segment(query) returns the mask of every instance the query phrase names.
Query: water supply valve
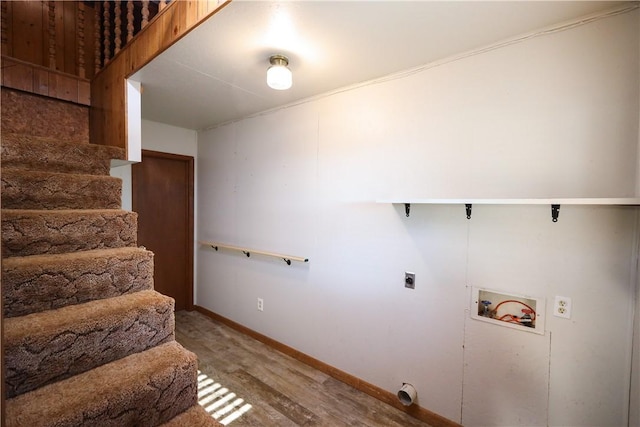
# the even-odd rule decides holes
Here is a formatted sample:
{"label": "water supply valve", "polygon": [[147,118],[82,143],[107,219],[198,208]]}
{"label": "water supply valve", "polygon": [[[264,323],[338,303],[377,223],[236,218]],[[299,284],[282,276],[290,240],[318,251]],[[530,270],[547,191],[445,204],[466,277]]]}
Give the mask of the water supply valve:
{"label": "water supply valve", "polygon": [[481,302],[483,305],[482,312],[478,314],[482,315],[480,316],[488,317],[492,317],[491,312],[489,309],[489,305],[493,304],[492,303],[491,301],[486,300],[482,300]]}

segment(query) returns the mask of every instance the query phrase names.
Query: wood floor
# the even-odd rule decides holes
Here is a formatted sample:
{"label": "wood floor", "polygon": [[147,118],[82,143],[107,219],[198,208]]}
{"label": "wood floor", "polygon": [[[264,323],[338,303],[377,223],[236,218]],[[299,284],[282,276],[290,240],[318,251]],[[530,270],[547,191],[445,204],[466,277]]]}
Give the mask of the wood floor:
{"label": "wood floor", "polygon": [[200,382],[199,401],[221,423],[235,427],[248,426],[329,426],[333,427],[346,426],[424,426],[428,425],[333,378],[269,347],[258,341],[209,318],[195,311],[191,312],[182,311],[176,313],[176,340],[199,357]]}

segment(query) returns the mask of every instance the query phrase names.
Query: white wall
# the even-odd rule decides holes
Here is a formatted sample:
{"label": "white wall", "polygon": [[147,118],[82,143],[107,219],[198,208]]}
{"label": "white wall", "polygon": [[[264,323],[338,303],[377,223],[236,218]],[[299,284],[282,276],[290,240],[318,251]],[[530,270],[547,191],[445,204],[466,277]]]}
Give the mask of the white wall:
{"label": "white wall", "polygon": [[[466,220],[463,206],[413,205],[411,217],[405,219],[403,206],[374,203],[376,199],[410,197],[623,197],[635,195],[639,105],[639,38],[637,11],[469,57],[388,82],[366,86],[198,133],[199,238],[311,258],[310,263],[287,266],[282,261],[202,248],[198,249],[198,304],[394,393],[406,381],[418,388],[418,404],[468,426],[479,425],[625,425],[628,412],[633,321],[635,216],[634,208],[562,206],[558,223],[551,222],[549,206],[474,206],[472,220]],[[514,330],[469,319],[471,285],[547,299],[545,335]],[[573,317],[569,320],[549,316],[555,294],[573,298]],[[403,288],[404,271],[416,272],[416,290]],[[256,298],[264,298],[264,313],[256,310]]]}
{"label": "white wall", "polygon": [[132,210],[132,190],[131,165],[128,161],[116,162],[112,162],[110,172],[110,176],[120,178],[122,181],[122,188],[121,201],[122,209],[130,211]]}
{"label": "white wall", "polygon": [[197,157],[197,133],[196,131],[147,120],[142,120],[142,148],[146,150],[150,150],[174,154]]}

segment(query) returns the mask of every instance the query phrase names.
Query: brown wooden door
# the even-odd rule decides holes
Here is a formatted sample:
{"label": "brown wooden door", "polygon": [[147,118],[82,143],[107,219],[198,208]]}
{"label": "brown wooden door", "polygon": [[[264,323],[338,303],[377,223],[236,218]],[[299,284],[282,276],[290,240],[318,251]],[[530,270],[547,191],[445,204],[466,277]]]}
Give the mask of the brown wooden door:
{"label": "brown wooden door", "polygon": [[154,284],[157,291],[174,298],[176,311],[186,309],[193,310],[193,202],[194,162],[193,157],[142,150],[142,162],[132,166],[132,208],[138,215],[138,244],[154,252]]}

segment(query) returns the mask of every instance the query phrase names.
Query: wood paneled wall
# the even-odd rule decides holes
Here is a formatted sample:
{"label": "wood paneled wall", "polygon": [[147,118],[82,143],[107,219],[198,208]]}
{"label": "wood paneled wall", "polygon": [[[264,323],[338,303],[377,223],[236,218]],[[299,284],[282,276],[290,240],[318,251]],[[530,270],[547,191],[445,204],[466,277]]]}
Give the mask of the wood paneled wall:
{"label": "wood paneled wall", "polygon": [[122,50],[96,75],[91,84],[90,139],[92,143],[127,148],[126,87],[126,79],[193,29],[228,4],[230,0],[191,0],[187,1],[173,1],[166,7]]}
{"label": "wood paneled wall", "polygon": [[94,35],[96,22],[92,2],[74,1],[56,1],[18,0],[16,1],[2,1],[0,15],[2,21],[1,30],[1,52],[3,56],[16,59],[20,61],[82,78],[91,78],[94,74]]}
{"label": "wood paneled wall", "polygon": [[1,83],[3,87],[10,88],[88,106],[90,105],[90,80],[76,76],[59,72],[48,68],[17,60],[13,58],[2,56],[2,64]]}

